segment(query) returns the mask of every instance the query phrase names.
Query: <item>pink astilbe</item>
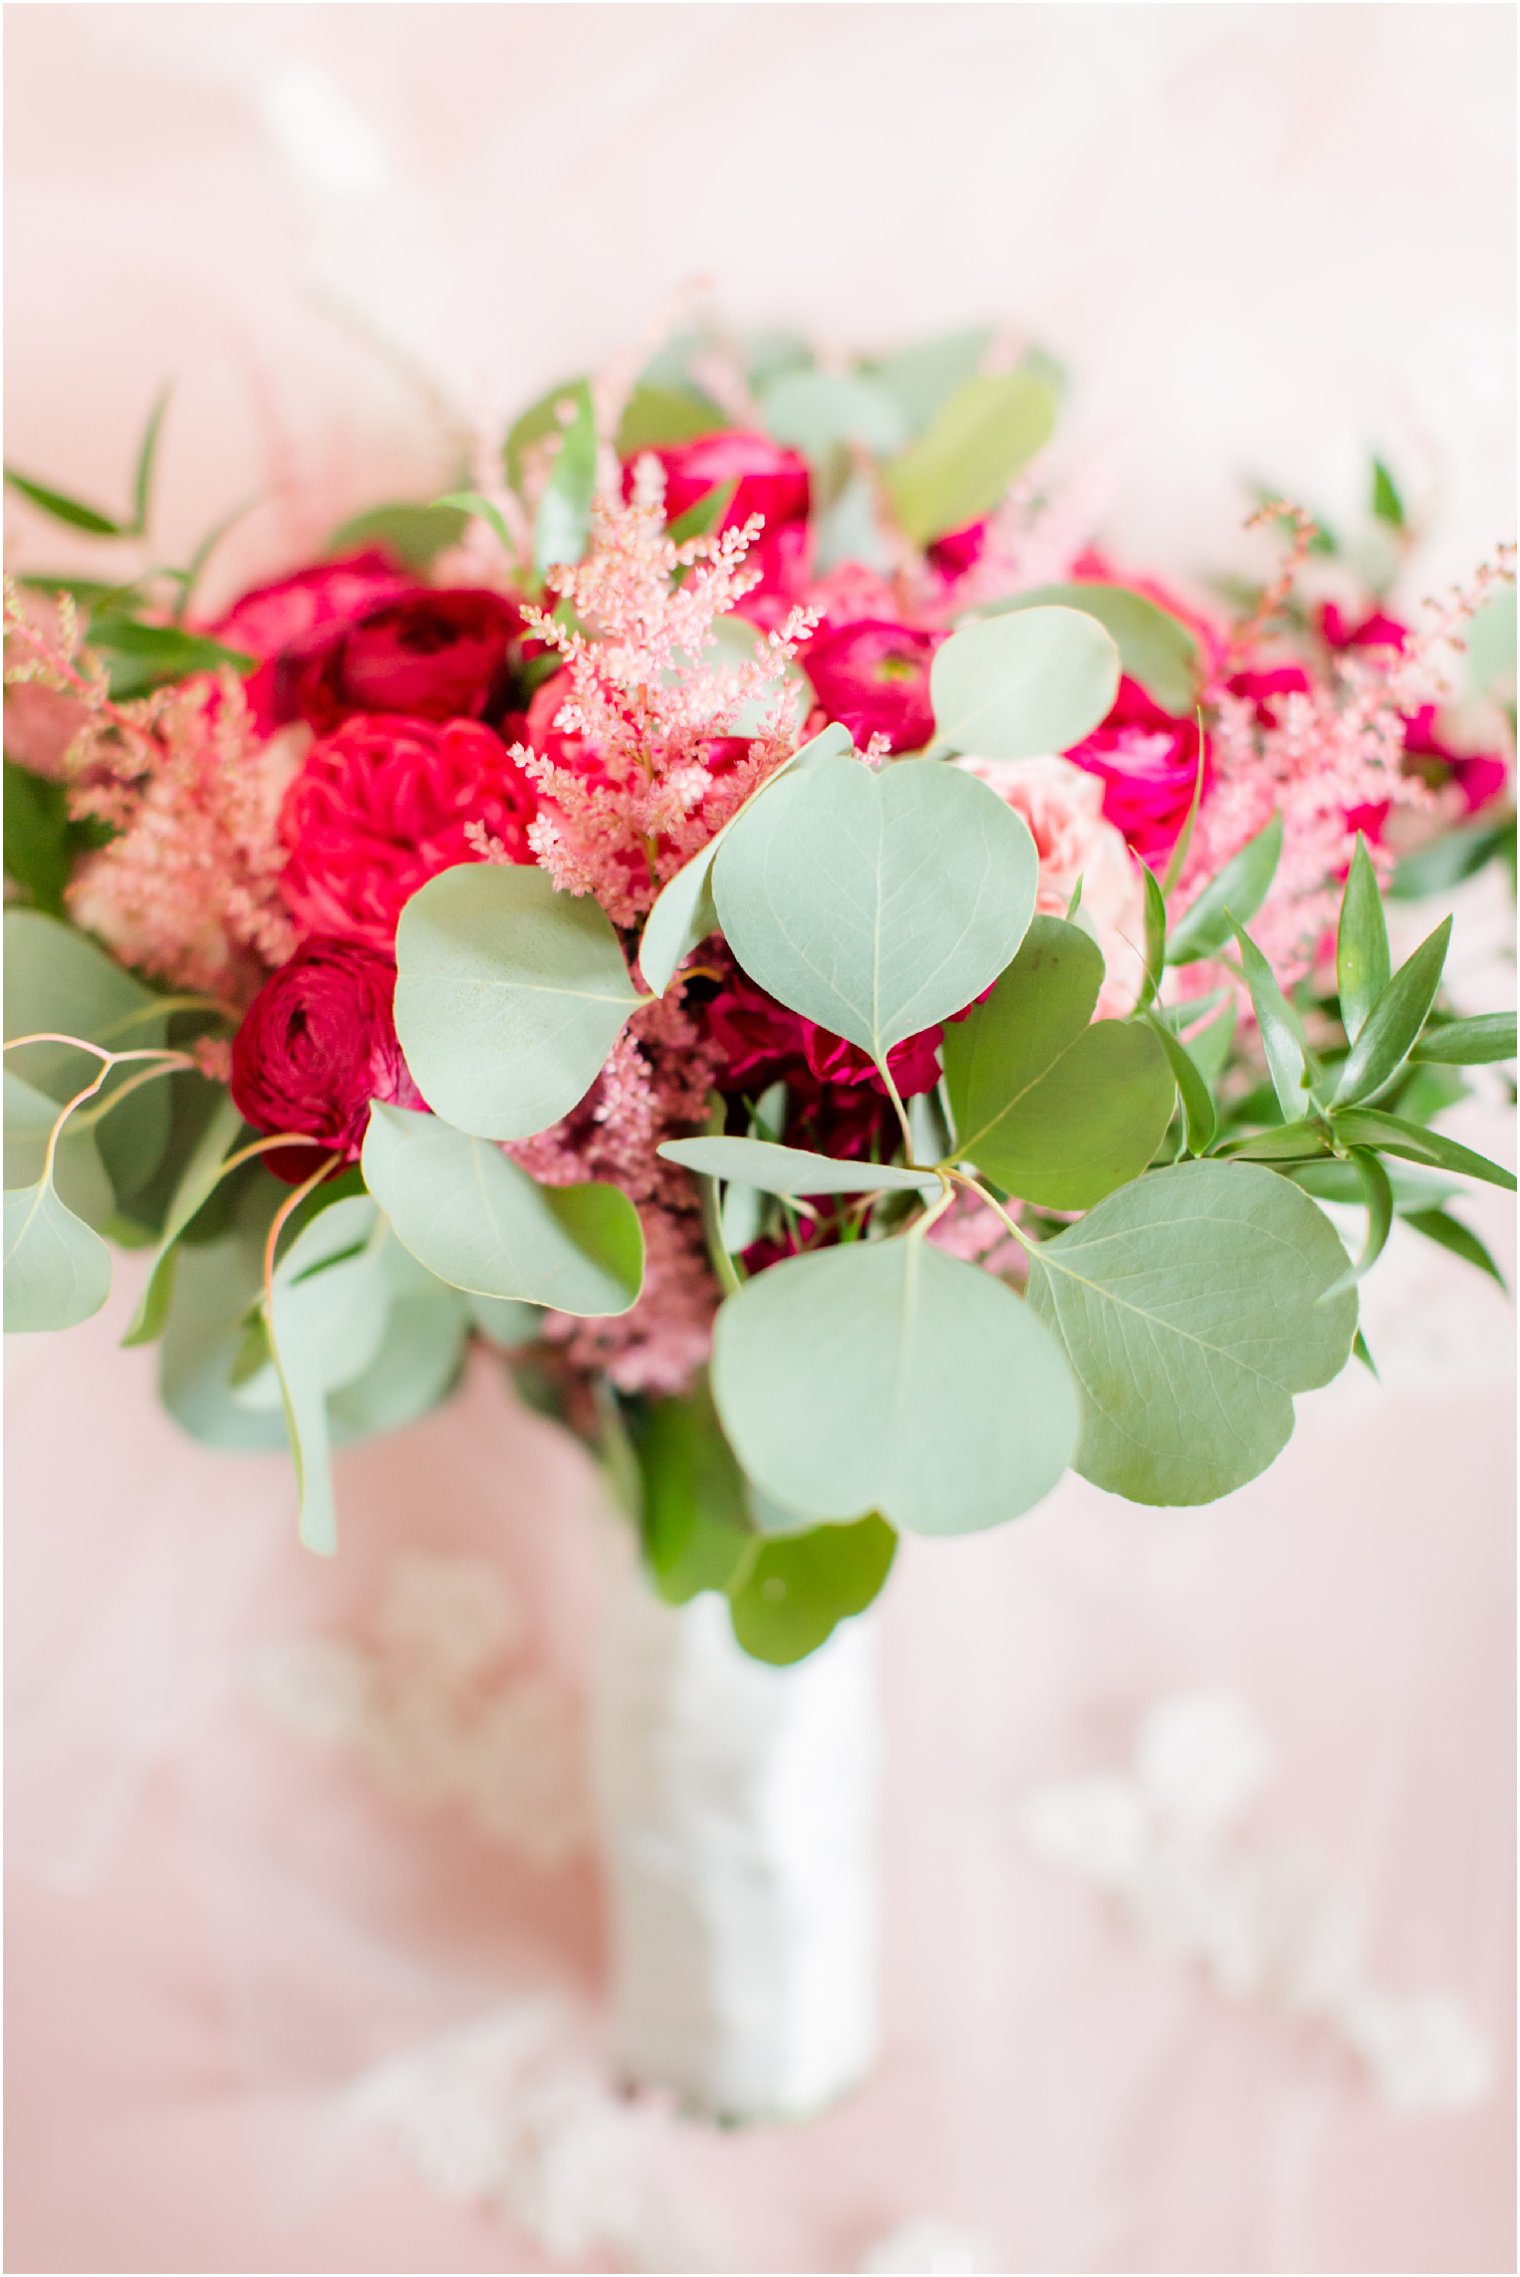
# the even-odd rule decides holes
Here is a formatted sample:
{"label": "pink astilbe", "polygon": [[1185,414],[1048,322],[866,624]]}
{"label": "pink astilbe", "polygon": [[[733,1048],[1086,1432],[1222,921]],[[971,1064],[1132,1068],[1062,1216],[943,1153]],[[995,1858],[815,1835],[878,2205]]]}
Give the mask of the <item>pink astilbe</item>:
{"label": "pink astilbe", "polygon": [[[569,692],[553,718],[553,741],[573,739],[580,750],[560,756],[519,744],[512,753],[538,787],[544,807],[528,833],[535,852],[561,889],[594,895],[617,924],[629,924],[648,908],[660,887],[795,748],[795,705],[786,670],[817,621],[816,612],[799,608],[747,658],[725,665],[713,660],[715,625],[757,581],[745,562],[761,522],[675,545],[665,533],[659,462],[640,460],[629,501],[603,495],[593,508],[590,552],[579,565],[550,573],[554,591],[575,610],[582,630],[570,630],[542,609],[526,608],[525,621],[564,661]],[[714,749],[737,738],[745,747],[737,758]],[[746,712],[759,717],[753,731],[740,727]]]}
{"label": "pink astilbe", "polygon": [[578,1368],[605,1372],[620,1391],[670,1395],[685,1389],[706,1359],[719,1292],[707,1256],[695,1180],[657,1154],[659,1144],[702,1127],[719,1056],[697,1019],[669,997],[645,1006],[630,1023],[586,1099],[558,1126],[505,1149],[532,1176],[550,1186],[601,1178],[619,1186],[639,1208],[646,1249],[644,1289],[633,1309],[617,1318],[590,1320],[550,1313],[545,1331]]}

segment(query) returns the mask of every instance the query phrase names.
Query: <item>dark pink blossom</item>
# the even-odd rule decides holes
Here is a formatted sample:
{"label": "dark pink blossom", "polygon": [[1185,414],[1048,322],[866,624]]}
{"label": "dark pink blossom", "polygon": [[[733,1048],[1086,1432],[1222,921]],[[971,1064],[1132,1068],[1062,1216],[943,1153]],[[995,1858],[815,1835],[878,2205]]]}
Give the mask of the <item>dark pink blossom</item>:
{"label": "dark pink blossom", "polygon": [[[231,1047],[231,1094],[243,1117],[260,1132],[297,1134],[320,1140],[345,1162],[359,1158],[373,1099],[420,1110],[424,1104],[407,1070],[394,1027],[395,967],[389,958],[349,940],[311,939],[266,981],[250,1005]],[[317,1148],[274,1149],[264,1158],[275,1174],[294,1184],[309,1176],[322,1159]]]}
{"label": "dark pink blossom", "polygon": [[918,749],[930,742],[935,731],[928,678],[934,652],[947,635],[878,619],[865,619],[834,630],[825,627],[807,646],[802,661],[827,718],[845,725],[862,748],[875,733],[885,736],[892,752]]}
{"label": "dark pink blossom", "polygon": [[[733,495],[717,527],[719,532],[744,524],[753,514],[764,516],[764,526],[746,561],[762,572],[759,584],[737,604],[740,613],[769,627],[783,620],[807,575],[811,543],[811,479],[806,460],[762,434],[743,430],[725,430],[652,451],[665,472],[665,509],[668,522],[677,520],[719,485],[735,483]],[[632,495],[632,463],[624,471],[625,495]]]}

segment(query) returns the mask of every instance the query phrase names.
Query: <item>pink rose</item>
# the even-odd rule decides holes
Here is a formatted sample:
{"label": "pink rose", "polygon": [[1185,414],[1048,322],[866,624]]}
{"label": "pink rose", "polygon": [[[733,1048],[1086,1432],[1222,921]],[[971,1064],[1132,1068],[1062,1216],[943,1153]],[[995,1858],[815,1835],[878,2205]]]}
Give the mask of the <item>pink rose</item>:
{"label": "pink rose", "polygon": [[[668,522],[676,520],[717,486],[733,481],[737,485],[717,530],[739,526],[756,513],[764,516],[764,527],[747,557],[747,565],[762,570],[761,583],[739,603],[739,613],[768,626],[781,621],[806,576],[810,547],[811,480],[806,460],[760,433],[726,430],[652,451],[666,472],[665,509]],[[625,494],[632,490],[632,463],[625,468]]]}
{"label": "pink rose", "polygon": [[503,846],[511,861],[532,862],[526,830],[537,808],[533,787],[494,732],[473,722],[434,723],[383,715],[355,717],[314,746],[285,794],[280,816],[280,838],[289,853],[280,888],[289,913],[306,931],[361,942],[389,954],[401,908],[423,883],[447,868],[482,857],[467,828],[474,823]]}
{"label": "pink rose", "polygon": [[986,782],[1029,825],[1039,859],[1038,912],[1063,917],[1078,883],[1082,881],[1081,916],[1095,936],[1105,960],[1107,976],[1096,1007],[1100,1017],[1114,1016],[1133,1007],[1141,979],[1144,932],[1144,902],[1142,884],[1120,831],[1104,817],[1104,787],[1096,777],[1062,757],[1050,756],[1021,761],[988,761],[966,756],[954,763]]}
{"label": "pink rose", "polygon": [[514,605],[493,591],[458,588],[438,590],[412,585],[343,623],[320,628],[282,653],[276,668],[275,704],[281,719],[302,719],[323,734],[354,714],[393,714],[438,721],[496,716],[505,706],[518,653],[522,618]]}
{"label": "pink rose", "polygon": [[[245,1015],[231,1048],[231,1094],[243,1117],[260,1132],[298,1134],[318,1139],[345,1161],[358,1160],[374,1099],[417,1110],[425,1105],[405,1065],[392,1019],[396,969],[388,957],[349,941],[319,938],[308,941],[263,985]],[[263,1158],[277,1175],[293,1184],[308,1178],[322,1161],[317,1148],[275,1149]]]}
{"label": "pink rose", "polygon": [[947,635],[874,619],[818,633],[806,648],[802,661],[827,718],[845,725],[862,748],[873,734],[886,735],[891,752],[919,749],[931,740],[935,729],[929,691],[929,670],[933,654]]}
{"label": "pink rose", "polygon": [[291,715],[277,709],[276,660],[287,650],[346,623],[383,600],[410,589],[414,581],[398,571],[383,551],[374,547],[332,562],[322,563],[245,592],[216,622],[199,628],[217,640],[262,660],[244,684],[257,725],[266,734]]}
{"label": "pink rose", "polygon": [[1149,862],[1164,861],[1190,811],[1196,785],[1199,742],[1196,720],[1178,718],[1163,711],[1135,681],[1124,678],[1110,713],[1099,727],[1066,755],[1071,761],[1101,781],[1103,813],[1140,856]]}

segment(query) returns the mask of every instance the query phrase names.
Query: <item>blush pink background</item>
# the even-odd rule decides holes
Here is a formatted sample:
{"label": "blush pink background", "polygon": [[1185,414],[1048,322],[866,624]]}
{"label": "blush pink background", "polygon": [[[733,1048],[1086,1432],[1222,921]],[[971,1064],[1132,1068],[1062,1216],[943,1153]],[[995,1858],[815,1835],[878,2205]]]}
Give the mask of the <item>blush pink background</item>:
{"label": "blush pink background", "polygon": [[[1369,443],[1395,456],[1431,523],[1430,581],[1457,575],[1512,525],[1511,14],[1489,7],[128,7],[13,8],[7,17],[7,454],[103,500],[119,497],[146,402],[174,374],[161,543],[173,559],[217,513],[274,482],[296,488],[249,519],[226,568],[273,566],[367,495],[431,483],[442,461],[437,399],[485,420],[630,337],[693,272],[714,274],[736,321],[798,321],[842,341],[909,335],[986,314],[1017,320],[1066,358],[1080,383],[1069,429],[1112,482],[1107,527],[1151,564],[1180,571],[1238,556],[1239,476],[1262,473],[1336,514],[1360,494]],[[1400,1230],[1367,1307],[1383,1388],[1358,1373],[1303,1403],[1297,1440],[1270,1475],[1220,1509],[1148,1515],[1072,1483],[1017,1529],[954,1545],[910,1545],[887,1601],[889,2054],[876,2083],[816,2127],[732,2137],[666,2126],[657,2152],[712,2234],[712,2267],[840,2269],[905,2219],[933,2215],[986,2237],[998,2269],[1453,2270],[1513,2267],[1512,1314],[1498,1292]],[[114,1350],[138,1283],[131,1263],[99,1321],[8,1351],[7,2264],[20,2270],[485,2269],[549,2265],[498,2215],[445,2202],[385,2139],[344,2128],[342,2090],[365,2065],[537,1988],[563,1992],[595,2047],[601,1921],[590,1869],[540,1870],[484,1847],[456,1820],[391,1807],[258,1714],[250,1674],[270,1645],[362,1620],[397,1548],[487,1550],[528,1608],[537,1657],[570,1689],[585,1685],[603,1514],[589,1469],[480,1365],[460,1401],[404,1436],[342,1460],[343,1556],[323,1568],[294,1549],[286,1469],[191,1447],[154,1408],[150,1356]],[[1380,1981],[1459,1998],[1494,2053],[1495,2092],[1469,2111],[1401,2118],[1311,2029],[1225,2005],[1020,1847],[1015,1810],[1030,1785],[1118,1766],[1154,1700],[1204,1685],[1239,1691],[1270,1730],[1281,1764],[1260,1827],[1304,1839],[1357,1903]],[[1461,904],[1465,1005],[1505,1000],[1503,897],[1479,888]],[[1496,1108],[1473,1102],[1450,1125],[1474,1144],[1506,1144]],[[1510,1206],[1484,1194],[1469,1214],[1504,1250]],[[68,554],[23,517],[12,540],[32,562]]]}

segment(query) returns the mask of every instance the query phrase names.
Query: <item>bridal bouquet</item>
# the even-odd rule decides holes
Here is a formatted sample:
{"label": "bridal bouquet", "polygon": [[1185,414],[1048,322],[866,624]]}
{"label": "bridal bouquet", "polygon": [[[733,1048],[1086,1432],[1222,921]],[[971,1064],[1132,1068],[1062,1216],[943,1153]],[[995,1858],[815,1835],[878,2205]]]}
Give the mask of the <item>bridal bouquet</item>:
{"label": "bridal bouquet", "polygon": [[[1383,903],[1513,850],[1505,557],[1407,623],[1387,599],[1411,535],[1391,476],[1373,467],[1369,528],[1341,544],[1274,502],[1286,559],[1262,590],[1186,602],[1095,553],[1049,447],[1060,383],[1046,360],[970,335],[829,369],[793,342],[682,341],[643,371],[555,388],[440,501],[382,506],[335,534],[323,557],[208,614],[197,601],[204,566],[20,578],[7,589],[6,1300],[11,1329],[65,1329],[103,1305],[113,1242],[152,1251],[128,1343],[159,1342],[162,1397],[188,1432],[226,1449],[291,1446],[307,1543],[335,1547],[330,1449],[413,1420],[449,1395],[473,1338],[504,1352],[523,1394],[598,1445],[637,1525],[652,1584],[671,1601],[724,1591],[739,1642],[760,1659],[795,1661],[881,1589],[900,1530],[943,1536],[1003,1523],[1040,1501],[1068,1468],[1139,1504],[1204,1503],[1262,1472],[1292,1433],[1295,1395],[1328,1383],[1360,1347],[1356,1290],[1397,1218],[1491,1271],[1478,1237],[1448,1207],[1463,1179],[1514,1180],[1431,1125],[1473,1065],[1514,1055],[1513,1019],[1464,1016],[1442,991],[1449,919],[1395,966]],[[156,418],[125,519],[11,473],[34,508],[116,550],[148,530]],[[1326,1205],[1358,1205],[1366,1228],[1351,1253]]]}

